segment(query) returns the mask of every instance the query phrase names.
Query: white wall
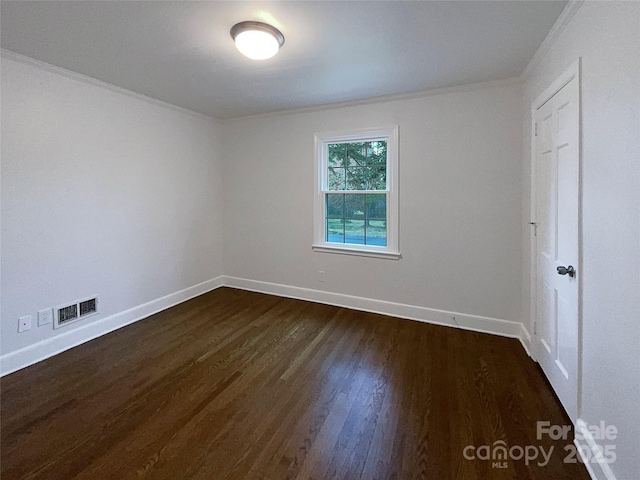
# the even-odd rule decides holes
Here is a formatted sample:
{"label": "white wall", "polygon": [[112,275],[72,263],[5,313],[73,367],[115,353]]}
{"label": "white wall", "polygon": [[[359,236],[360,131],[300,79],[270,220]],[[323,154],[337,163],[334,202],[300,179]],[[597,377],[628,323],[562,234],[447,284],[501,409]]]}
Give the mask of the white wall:
{"label": "white wall", "polygon": [[[218,126],[210,119],[163,106],[45,68],[2,55],[2,219],[2,305],[2,356],[76,330],[79,324],[53,331],[52,326],[36,327],[36,311],[99,293],[101,313],[80,322],[90,324],[222,275],[221,184],[218,151]],[[28,332],[17,334],[18,316],[33,314],[35,327]],[[61,349],[67,340],[58,340],[55,349]],[[83,335],[76,336],[68,342],[78,342]]]}
{"label": "white wall", "polygon": [[[601,420],[620,429],[619,438],[615,441],[618,459],[610,467],[619,480],[640,479],[640,409],[637,404],[640,394],[640,78],[640,2],[585,2],[542,59],[531,71],[525,85],[524,106],[525,139],[530,138],[530,110],[532,101],[578,57],[582,57],[583,241],[583,285],[581,417],[589,424],[598,424]],[[530,144],[525,142],[525,185],[529,185],[530,159]],[[525,251],[525,266],[528,273],[529,252]],[[528,202],[525,206],[525,219],[529,218]],[[525,190],[525,202],[529,201],[529,191]]]}
{"label": "white wall", "polygon": [[[416,306],[517,321],[521,321],[521,186],[522,86],[512,81],[457,90],[430,96],[315,111],[247,118],[223,123],[225,219],[224,238],[225,274],[229,276],[376,299]],[[399,124],[400,176],[400,261],[313,252],[313,139],[316,132],[383,126]],[[319,283],[318,270],[325,271],[325,283]]]}

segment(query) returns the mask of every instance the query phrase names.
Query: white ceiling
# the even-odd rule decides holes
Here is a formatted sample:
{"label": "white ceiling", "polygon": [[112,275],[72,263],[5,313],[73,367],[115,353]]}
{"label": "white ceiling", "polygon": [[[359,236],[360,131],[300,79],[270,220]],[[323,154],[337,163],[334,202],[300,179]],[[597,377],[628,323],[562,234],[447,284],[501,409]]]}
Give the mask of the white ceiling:
{"label": "white ceiling", "polygon": [[[202,2],[180,1],[1,1],[1,47],[123,88],[220,119],[288,109],[502,79],[520,75],[567,3],[563,1],[376,1]],[[243,57],[235,48],[229,34],[231,25],[244,20],[261,20],[272,24],[282,31],[287,39],[279,54],[269,60],[258,62]]]}

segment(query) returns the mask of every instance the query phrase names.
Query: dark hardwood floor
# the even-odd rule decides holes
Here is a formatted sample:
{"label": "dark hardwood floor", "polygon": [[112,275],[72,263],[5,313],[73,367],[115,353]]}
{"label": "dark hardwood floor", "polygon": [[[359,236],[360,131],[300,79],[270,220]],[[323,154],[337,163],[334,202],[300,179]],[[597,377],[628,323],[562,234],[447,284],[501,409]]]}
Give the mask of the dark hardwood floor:
{"label": "dark hardwood floor", "polygon": [[[530,360],[516,340],[272,296],[221,288],[5,377],[1,381],[1,479],[227,479],[589,479],[583,465],[563,463],[570,440],[554,442],[547,437],[536,439],[536,420],[570,424],[535,363]],[[543,455],[532,461],[508,459],[495,469],[491,460],[467,460],[463,454],[465,447],[493,446],[499,440],[512,447],[555,448],[547,465],[539,467]],[[483,456],[483,450],[466,449],[468,455]]]}

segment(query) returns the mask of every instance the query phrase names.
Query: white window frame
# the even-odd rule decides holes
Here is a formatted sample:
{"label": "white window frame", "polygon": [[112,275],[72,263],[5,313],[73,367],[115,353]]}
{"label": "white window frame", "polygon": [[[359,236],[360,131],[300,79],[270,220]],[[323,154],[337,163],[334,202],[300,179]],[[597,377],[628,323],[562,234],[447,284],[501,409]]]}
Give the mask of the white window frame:
{"label": "white window frame", "polygon": [[[401,255],[399,249],[399,229],[398,186],[398,125],[385,127],[322,133],[315,134],[315,187],[314,210],[314,242],[311,249],[318,252],[346,254],[382,258],[400,259]],[[387,190],[377,190],[373,193],[385,193],[387,197],[386,219],[387,231],[387,246],[362,245],[354,244],[326,242],[326,207],[325,194],[330,193],[372,193],[372,191],[351,190],[347,191],[334,191],[328,190],[328,145],[335,143],[362,142],[386,139],[387,143],[386,178],[387,184]]]}

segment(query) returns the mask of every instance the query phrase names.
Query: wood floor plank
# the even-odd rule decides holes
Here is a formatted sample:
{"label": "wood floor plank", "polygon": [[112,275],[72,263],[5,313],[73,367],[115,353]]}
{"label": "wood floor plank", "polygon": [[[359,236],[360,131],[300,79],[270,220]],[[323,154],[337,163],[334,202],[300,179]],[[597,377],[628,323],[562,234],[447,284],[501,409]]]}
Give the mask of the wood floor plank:
{"label": "wood floor plank", "polygon": [[[583,465],[563,463],[567,441],[536,438],[536,421],[569,426],[569,421],[537,365],[529,359],[516,340],[318,304],[225,288],[220,288],[1,379],[0,470],[2,480],[199,479],[318,479],[436,479],[495,480],[589,479]],[[555,448],[548,464],[510,459],[500,469],[490,460],[469,460],[462,454],[465,447],[494,446],[498,441],[508,446]]]}

